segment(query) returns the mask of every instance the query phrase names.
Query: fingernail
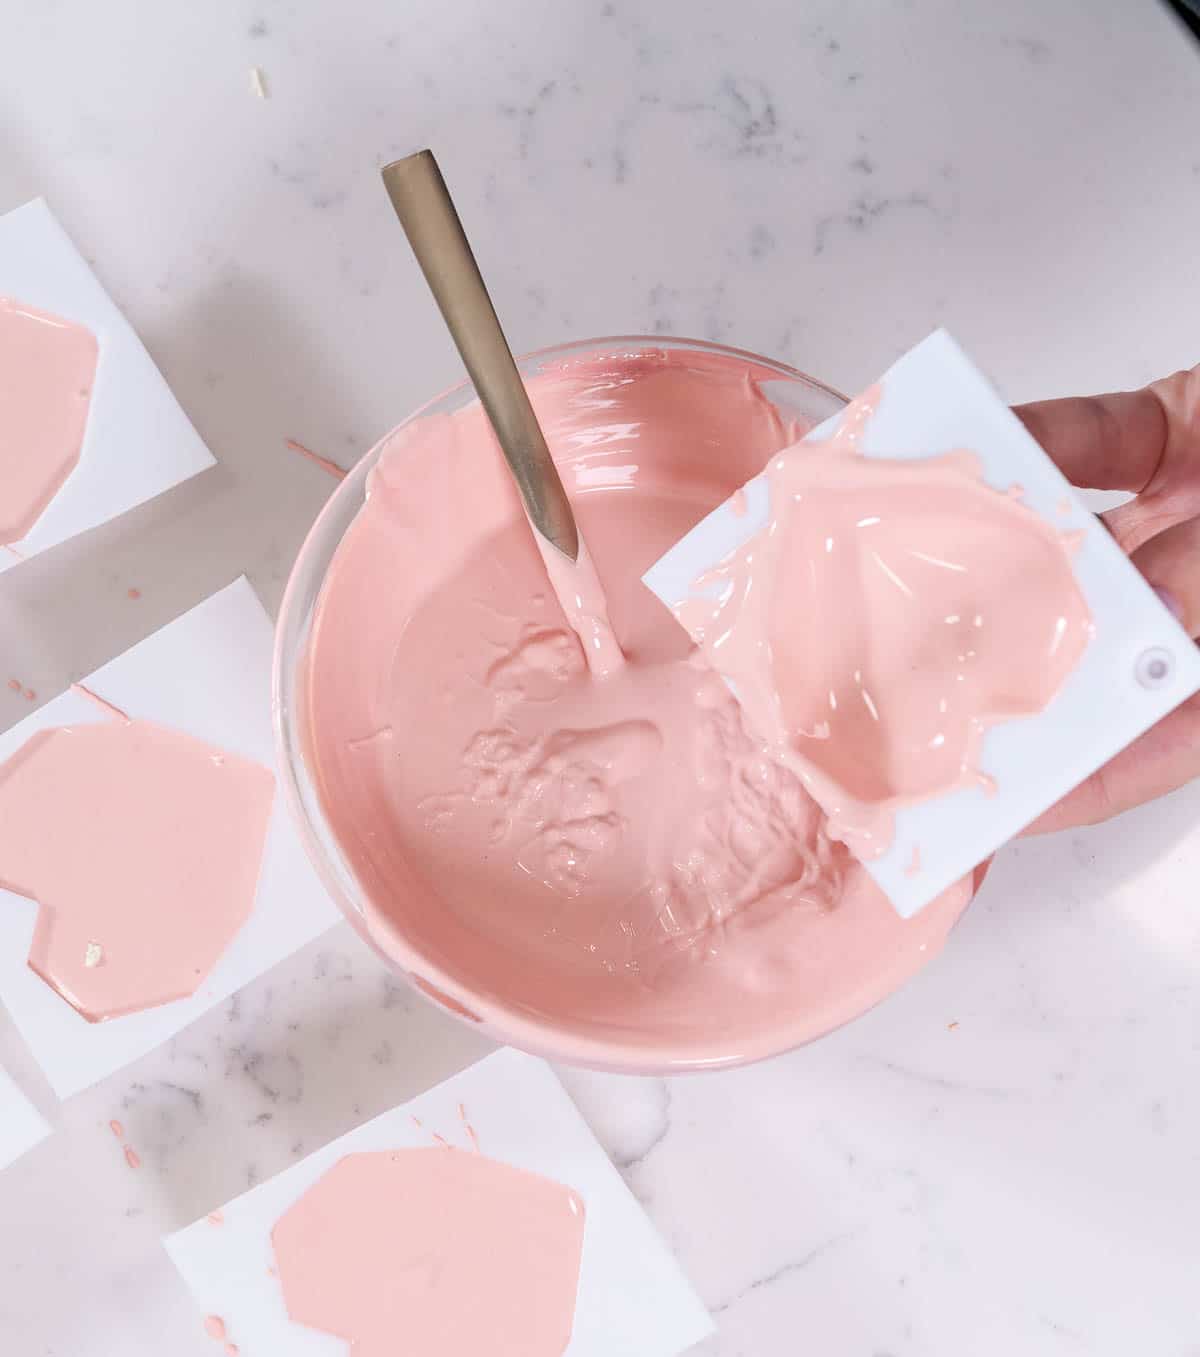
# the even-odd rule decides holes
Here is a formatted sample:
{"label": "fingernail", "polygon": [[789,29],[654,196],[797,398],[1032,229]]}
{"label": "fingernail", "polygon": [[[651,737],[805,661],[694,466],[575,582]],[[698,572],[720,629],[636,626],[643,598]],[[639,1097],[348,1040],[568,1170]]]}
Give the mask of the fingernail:
{"label": "fingernail", "polygon": [[1178,621],[1182,621],[1184,614],[1183,606],[1170,591],[1157,586],[1152,586],[1155,593],[1162,602]]}

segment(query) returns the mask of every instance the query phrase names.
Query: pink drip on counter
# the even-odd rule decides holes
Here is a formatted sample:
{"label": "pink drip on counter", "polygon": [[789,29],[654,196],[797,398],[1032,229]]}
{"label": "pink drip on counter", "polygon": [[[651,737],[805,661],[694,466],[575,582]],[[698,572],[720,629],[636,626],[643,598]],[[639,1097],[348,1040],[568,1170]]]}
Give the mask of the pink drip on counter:
{"label": "pink drip on counter", "polygon": [[910,921],[901,921],[831,829],[794,769],[748,725],[726,686],[640,577],[663,552],[805,430],[781,416],[759,385],[775,374],[739,357],[670,351],[571,360],[531,379],[530,394],[589,544],[621,662],[598,674],[557,599],[480,407],[414,421],[387,439],[369,481],[367,502],[338,547],[317,606],[305,677],[309,758],[327,820],[363,889],[371,936],[425,987],[474,1016],[512,1015],[553,1028],[557,1049],[585,1060],[620,1049],[639,1064],[732,1060],[814,1037],[870,1007],[933,955],[970,894],[964,882]]}
{"label": "pink drip on counter", "polygon": [[346,470],[331,460],[313,451],[295,440],[289,438],[285,440],[285,446],[321,468],[336,479],[340,480],[345,478]]}
{"label": "pink drip on counter", "polygon": [[99,350],[94,336],[83,327],[10,298],[0,297],[0,543],[13,544],[26,537],[79,461]]}

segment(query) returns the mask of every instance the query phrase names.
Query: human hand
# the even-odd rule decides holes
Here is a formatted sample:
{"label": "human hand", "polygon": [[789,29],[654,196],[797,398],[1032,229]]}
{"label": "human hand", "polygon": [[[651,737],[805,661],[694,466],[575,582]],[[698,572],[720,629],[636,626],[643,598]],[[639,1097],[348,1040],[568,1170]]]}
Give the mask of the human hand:
{"label": "human hand", "polygon": [[[1081,487],[1134,491],[1136,498],[1102,516],[1107,527],[1137,568],[1160,593],[1193,638],[1200,636],[1200,368],[1199,364],[1138,391],[1036,402],[1015,408],[1015,413],[1073,484]],[[1026,832],[1046,832],[1096,823],[1167,793],[1200,775],[1200,695],[1189,699],[1043,815]]]}

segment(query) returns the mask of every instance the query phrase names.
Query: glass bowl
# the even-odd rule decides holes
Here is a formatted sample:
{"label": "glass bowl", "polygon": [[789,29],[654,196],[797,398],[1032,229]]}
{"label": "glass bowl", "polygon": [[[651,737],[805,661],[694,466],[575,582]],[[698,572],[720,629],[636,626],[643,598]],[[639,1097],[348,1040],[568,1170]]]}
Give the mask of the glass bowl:
{"label": "glass bowl", "polygon": [[[480,1002],[403,938],[390,932],[385,942],[374,935],[360,884],[344,858],[321,805],[306,743],[304,686],[306,653],[317,603],[335,552],[366,499],[367,479],[381,452],[380,443],[349,472],[320,513],[297,557],[284,596],[277,625],[272,696],[277,753],[287,805],[314,866],[343,913],[392,970],[407,977],[426,996],[495,1039],[552,1059],[619,1071],[647,1073],[734,1065],[780,1053],[805,1040],[784,1022],[757,1041],[710,1050],[687,1049],[651,1056],[639,1043],[566,1035],[552,1020],[496,1001]],[[618,336],[555,346],[519,358],[518,367],[527,378],[582,356],[617,357],[648,352],[683,351],[741,362],[772,375],[760,387],[782,415],[810,428],[841,410],[846,399],[833,389],[787,365],[752,353],[701,341],[662,336]],[[452,413],[476,399],[473,387],[466,380],[411,413],[401,427],[425,416]],[[863,1011],[907,976],[897,974],[893,982],[838,1016],[836,1026]]]}

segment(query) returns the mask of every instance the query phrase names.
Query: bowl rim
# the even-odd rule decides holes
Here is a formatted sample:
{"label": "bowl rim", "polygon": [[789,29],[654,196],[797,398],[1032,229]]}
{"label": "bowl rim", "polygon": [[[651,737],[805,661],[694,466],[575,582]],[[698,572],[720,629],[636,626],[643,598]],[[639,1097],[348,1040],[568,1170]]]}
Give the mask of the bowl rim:
{"label": "bowl rim", "polygon": [[[391,970],[400,973],[418,994],[483,1035],[544,1058],[602,1070],[650,1075],[731,1068],[779,1055],[828,1033],[887,998],[935,955],[935,946],[872,1003],[845,1004],[850,1011],[836,1016],[820,1031],[784,1024],[722,1049],[718,1041],[707,1056],[698,1049],[669,1056],[669,1039],[653,1044],[567,1032],[550,1020],[535,1018],[511,1004],[468,991],[438,964],[416,950],[401,933],[375,911],[375,924],[346,893],[336,876],[325,845],[319,841],[302,798],[287,728],[289,714],[284,696],[285,667],[284,642],[307,572],[305,568],[329,517],[341,511],[342,496],[350,494],[355,475],[394,430],[389,430],[350,468],[317,514],[293,560],[278,612],[273,645],[271,704],[274,747],[287,810],[313,868],[344,916]],[[639,351],[675,348],[723,355],[775,371],[781,379],[798,382],[844,405],[849,401],[842,392],[787,363],[738,347],[676,335],[617,334],[551,344],[516,356],[519,365],[547,357],[624,347]],[[465,375],[413,409],[394,427],[403,428],[472,384]],[[380,945],[379,934],[386,935],[387,948]]]}

